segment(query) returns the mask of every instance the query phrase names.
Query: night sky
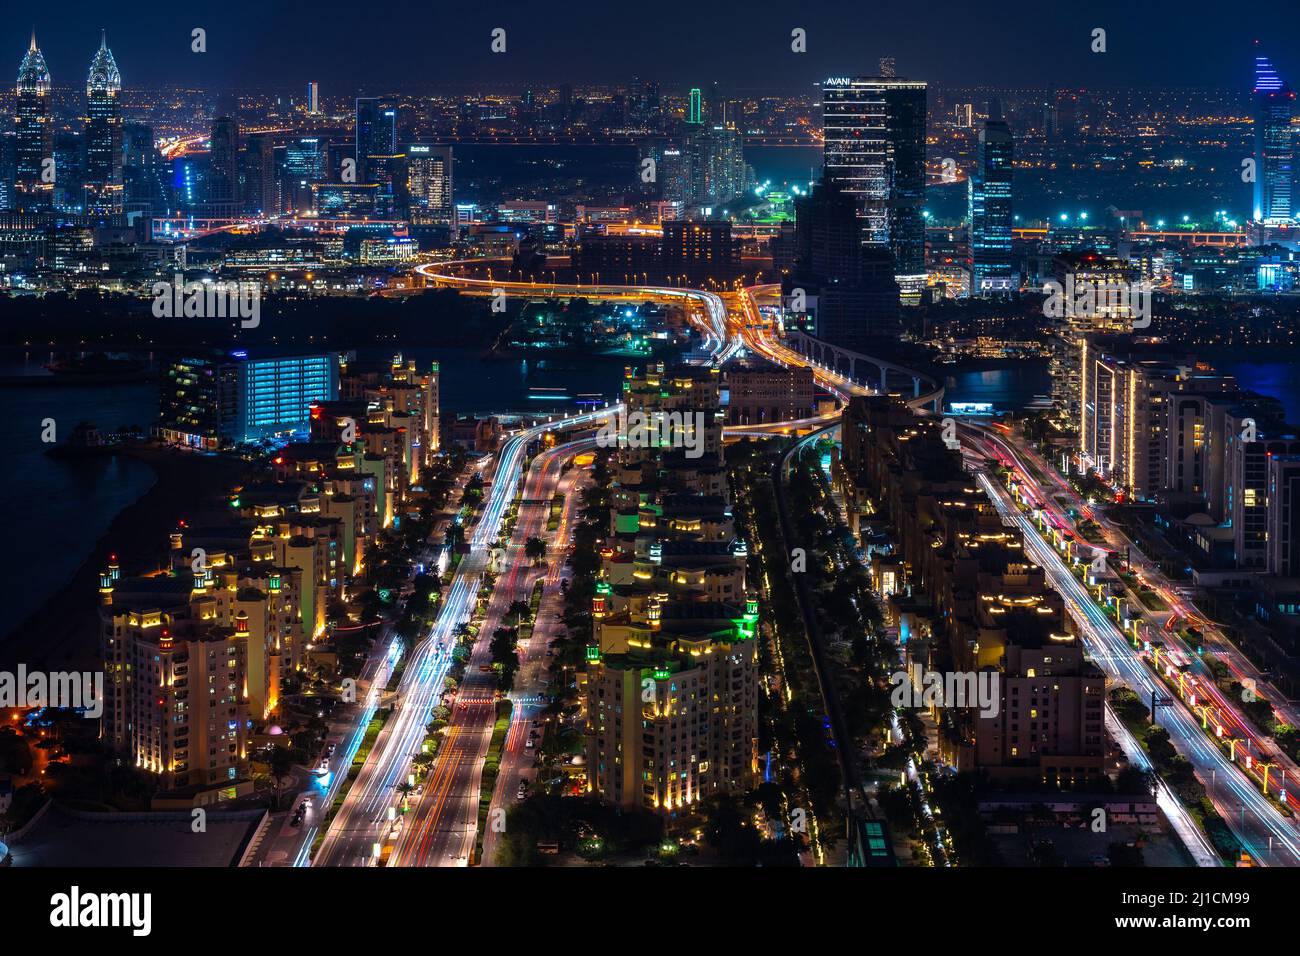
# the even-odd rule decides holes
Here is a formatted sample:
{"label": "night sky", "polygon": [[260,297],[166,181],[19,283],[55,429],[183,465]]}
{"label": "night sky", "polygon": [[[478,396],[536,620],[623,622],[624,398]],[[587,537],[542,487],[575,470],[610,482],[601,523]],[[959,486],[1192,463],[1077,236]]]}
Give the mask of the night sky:
{"label": "night sky", "polygon": [[[1246,87],[1251,80],[1251,40],[1261,35],[1284,78],[1300,87],[1300,2],[1230,3],[1223,0],[1091,0],[1087,2],[911,0],[701,2],[697,0],[550,0],[485,0],[473,3],[318,0],[290,5],[256,0],[135,4],[99,1],[42,4],[6,16],[0,32],[0,63],[15,74],[33,23],[57,85],[82,82],[104,26],[127,87],[183,85],[207,88],[293,88],[316,78],[324,95],[423,84],[442,86],[480,84],[494,80],[545,85],[624,80],[635,74],[671,84],[721,81],[734,89],[799,90],[828,75],[874,73],[880,55],[895,56],[898,74],[946,85],[1102,87]],[[208,30],[208,53],[190,53],[190,30],[198,25]],[[790,31],[797,26],[808,30],[808,53],[790,53]],[[1093,27],[1106,28],[1108,52],[1096,55],[1089,50]],[[490,30],[507,28],[507,53],[489,52]]]}

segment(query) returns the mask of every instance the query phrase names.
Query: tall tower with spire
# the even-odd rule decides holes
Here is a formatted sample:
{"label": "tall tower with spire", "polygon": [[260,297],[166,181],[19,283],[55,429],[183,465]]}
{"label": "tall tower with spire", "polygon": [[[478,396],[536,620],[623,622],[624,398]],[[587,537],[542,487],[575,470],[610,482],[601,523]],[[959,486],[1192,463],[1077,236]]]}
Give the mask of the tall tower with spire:
{"label": "tall tower with spire", "polygon": [[123,205],[122,146],[122,120],[119,103],[121,77],[112,54],[106,43],[106,34],[102,34],[100,47],[92,60],[86,86],[87,104],[85,135],[86,160],[85,167],[85,214],[103,221],[113,220],[121,216]]}
{"label": "tall tower with spire", "polygon": [[51,104],[51,76],[42,53],[37,46],[34,28],[30,45],[21,62],[16,83],[15,148],[15,180],[14,205],[19,211],[44,211],[52,208],[54,180],[53,122]]}
{"label": "tall tower with spire", "polygon": [[1268,225],[1289,223],[1295,219],[1297,210],[1293,195],[1294,181],[1294,151],[1291,123],[1295,108],[1295,93],[1283,82],[1267,56],[1261,55],[1256,41],[1254,100],[1255,157],[1256,163],[1254,189],[1253,218]]}

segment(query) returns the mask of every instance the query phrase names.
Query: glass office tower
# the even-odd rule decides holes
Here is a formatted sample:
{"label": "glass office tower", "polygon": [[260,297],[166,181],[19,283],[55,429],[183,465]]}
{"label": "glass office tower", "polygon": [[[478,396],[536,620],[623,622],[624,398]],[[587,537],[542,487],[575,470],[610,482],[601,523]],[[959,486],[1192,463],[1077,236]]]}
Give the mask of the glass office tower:
{"label": "glass office tower", "polygon": [[834,77],[823,82],[824,174],[858,199],[864,223],[864,243],[888,248],[895,257],[895,272],[904,293],[918,292],[925,280],[925,235],[922,211],[925,197],[925,143],[927,83],[891,77]]}
{"label": "glass office tower", "polygon": [[976,296],[1012,291],[1020,285],[1012,264],[1012,174],[1014,154],[1014,141],[1007,124],[1001,120],[999,115],[991,116],[980,133],[975,171],[968,181],[968,220],[970,233],[971,277],[971,294]]}
{"label": "glass office tower", "polygon": [[1255,107],[1255,177],[1253,219],[1270,225],[1290,222],[1296,217],[1293,197],[1294,179],[1294,152],[1291,125],[1296,95],[1284,84],[1266,56],[1256,56]]}

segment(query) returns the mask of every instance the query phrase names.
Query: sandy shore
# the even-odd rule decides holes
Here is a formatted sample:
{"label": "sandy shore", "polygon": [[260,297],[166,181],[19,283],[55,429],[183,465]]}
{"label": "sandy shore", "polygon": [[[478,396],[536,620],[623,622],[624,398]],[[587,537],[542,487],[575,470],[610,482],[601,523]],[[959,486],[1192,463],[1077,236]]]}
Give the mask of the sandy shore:
{"label": "sandy shore", "polygon": [[158,480],[139,500],[119,513],[72,579],[0,644],[0,667],[11,669],[19,662],[48,669],[93,669],[99,664],[98,574],[107,565],[110,553],[117,555],[124,576],[156,571],[167,558],[169,535],[180,518],[219,501],[253,466],[242,460],[201,455],[150,446],[138,446],[122,452],[153,467]]}

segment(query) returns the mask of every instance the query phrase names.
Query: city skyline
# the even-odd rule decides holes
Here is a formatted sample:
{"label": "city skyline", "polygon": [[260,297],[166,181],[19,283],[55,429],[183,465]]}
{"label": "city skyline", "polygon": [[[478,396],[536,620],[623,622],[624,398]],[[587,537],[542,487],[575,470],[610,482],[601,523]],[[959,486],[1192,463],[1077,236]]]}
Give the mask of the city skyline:
{"label": "city skyline", "polygon": [[[770,898],[803,869],[850,869],[891,926],[972,924],[1010,906],[1012,941],[1032,929],[1237,928],[1286,920],[1267,872],[1300,868],[1300,174],[1300,9],[1229,10],[1197,0],[1071,9],[1025,0],[881,6],[578,6],[287,8],[234,3],[107,14],[75,1],[24,27],[0,101],[0,426],[10,558],[0,630],[0,867],[16,867],[15,910],[53,927],[111,924],[180,941],[234,898],[314,941],[320,924],[291,919],[308,895],[389,948],[433,916],[454,931],[461,904],[435,914],[437,887],[496,903],[481,940],[495,944],[507,898],[458,868],[555,869],[635,892],[639,872],[670,889],[689,887],[683,868],[746,869]],[[222,870],[222,893],[194,892],[193,870]],[[596,903],[560,925],[584,933]],[[798,906],[778,915],[811,932]]]}

